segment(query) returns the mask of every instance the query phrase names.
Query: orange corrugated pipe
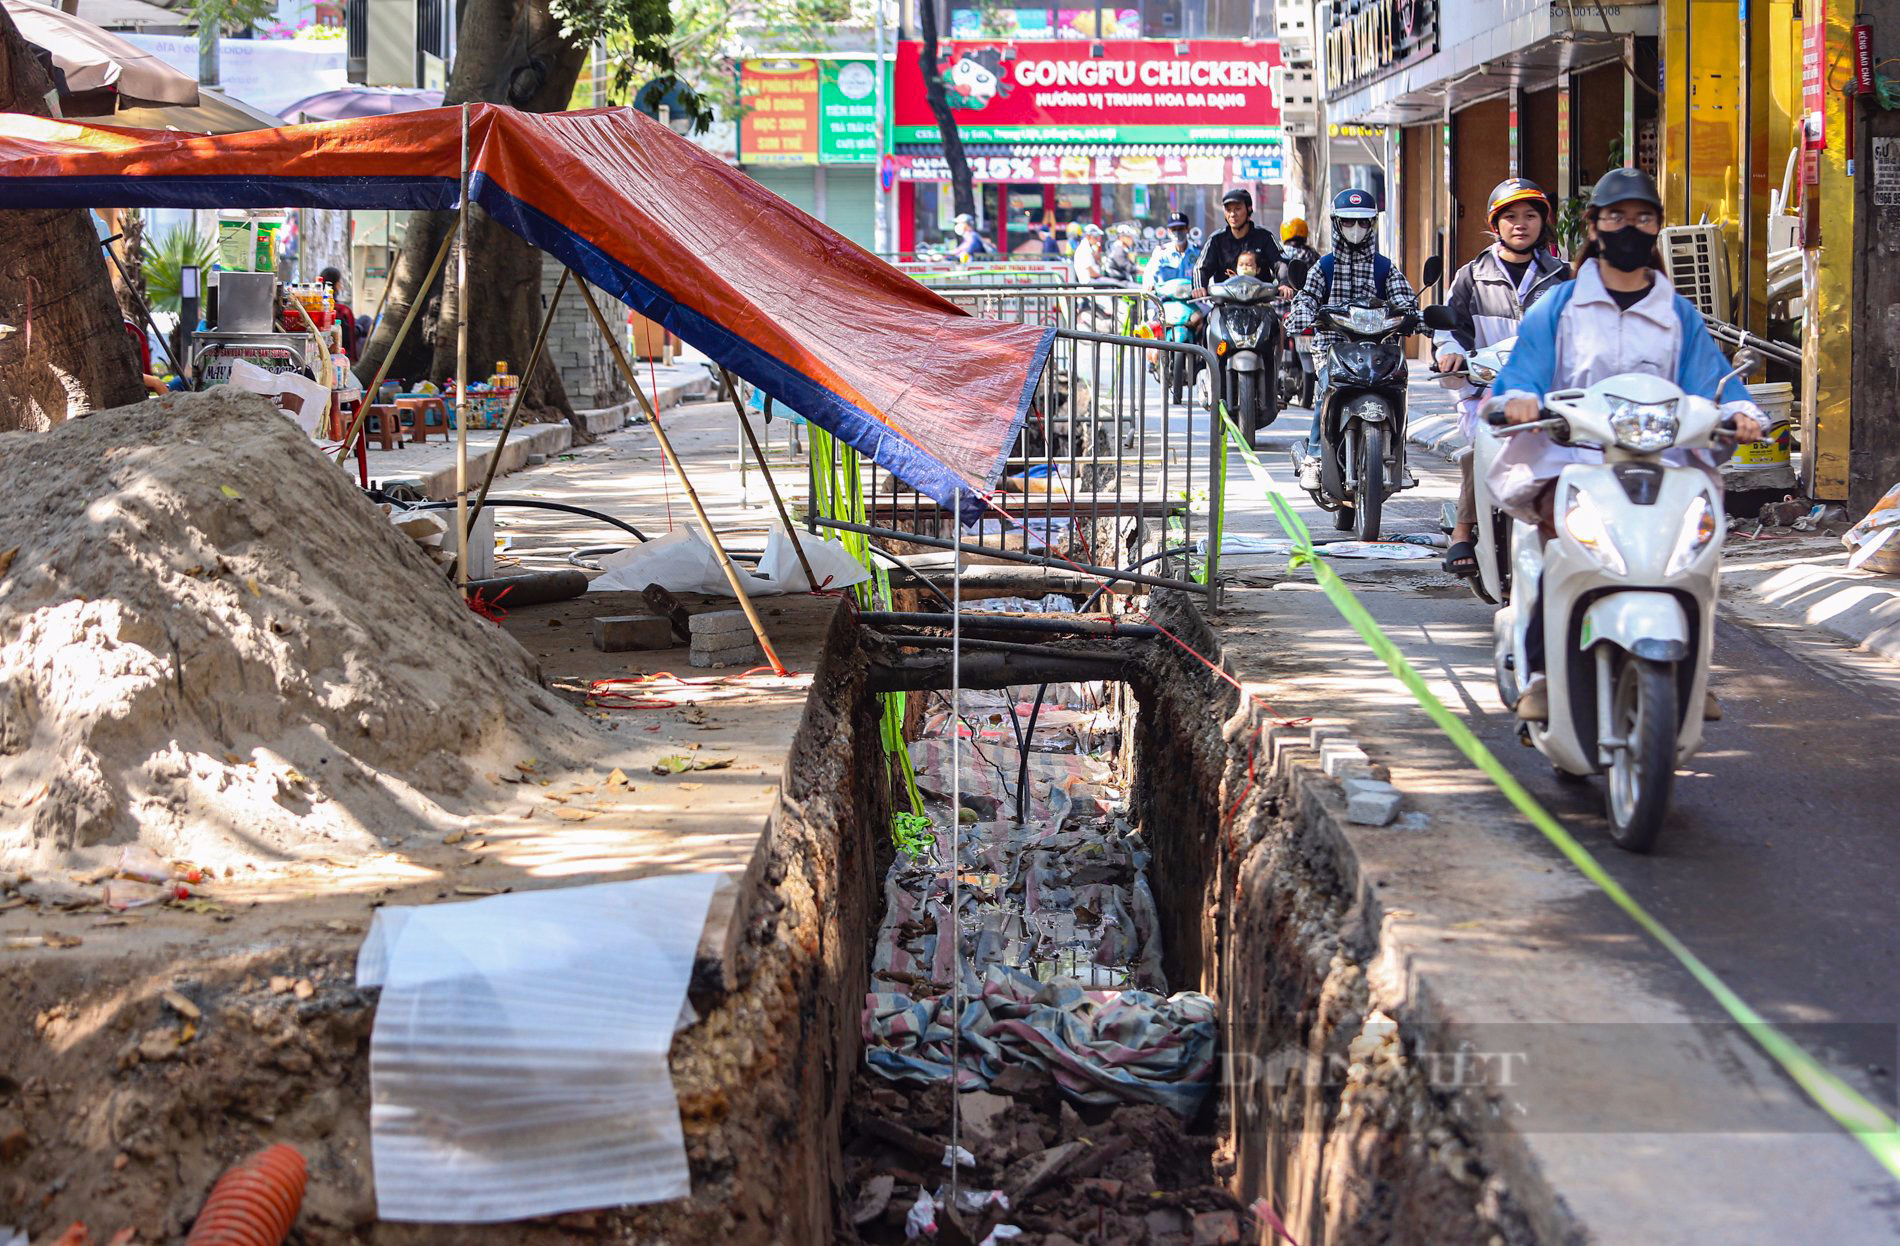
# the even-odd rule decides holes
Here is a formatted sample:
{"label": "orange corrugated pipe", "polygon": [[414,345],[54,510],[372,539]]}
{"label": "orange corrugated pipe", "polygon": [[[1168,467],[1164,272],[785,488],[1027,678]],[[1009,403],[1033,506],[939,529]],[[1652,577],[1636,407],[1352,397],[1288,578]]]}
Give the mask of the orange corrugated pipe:
{"label": "orange corrugated pipe", "polygon": [[229,1169],[214,1185],[188,1237],[186,1246],[281,1246],[298,1214],[308,1177],[306,1161],[295,1148],[278,1143]]}

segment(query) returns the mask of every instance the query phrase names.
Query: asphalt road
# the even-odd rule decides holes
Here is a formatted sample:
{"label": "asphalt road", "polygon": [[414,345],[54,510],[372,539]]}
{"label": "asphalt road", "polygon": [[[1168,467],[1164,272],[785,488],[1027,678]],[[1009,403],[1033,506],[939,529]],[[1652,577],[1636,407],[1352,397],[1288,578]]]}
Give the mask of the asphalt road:
{"label": "asphalt road", "polygon": [[[1498,702],[1490,661],[1491,610],[1432,562],[1334,562],[1405,654],[1496,755],[1638,900],[1771,1021],[1797,1027],[1796,1038],[1891,1111],[1894,1089],[1900,1004],[1900,797],[1891,742],[1900,736],[1900,668],[1856,653],[1815,632],[1740,619],[1727,608],[1718,626],[1713,681],[1726,715],[1707,729],[1702,751],[1676,780],[1673,811],[1654,851],[1642,857],[1617,849],[1606,834],[1601,781],[1559,780],[1541,754],[1517,743],[1514,718]],[[1361,740],[1375,755],[1382,738],[1409,751],[1440,749],[1447,768],[1469,768],[1355,641],[1317,592],[1275,591],[1270,606],[1284,676],[1318,682],[1337,710],[1364,723]],[[1702,1018],[1720,1016],[1705,992],[1654,943],[1609,937],[1629,931],[1627,919],[1599,905],[1574,919],[1578,940],[1603,931],[1590,953],[1625,959],[1654,989]],[[1420,488],[1388,503],[1391,531],[1435,531],[1440,502],[1455,495],[1455,468],[1412,446]],[[1276,477],[1291,484],[1284,448],[1308,423],[1305,411],[1284,414],[1261,443]],[[1263,586],[1278,578],[1283,558],[1227,559],[1227,569]],[[1516,818],[1488,784],[1472,783],[1465,807],[1490,817]],[[1320,540],[1333,537],[1330,518],[1299,494],[1302,514]],[[1231,530],[1278,535],[1262,507]],[[1230,497],[1258,497],[1258,488],[1237,468]]]}

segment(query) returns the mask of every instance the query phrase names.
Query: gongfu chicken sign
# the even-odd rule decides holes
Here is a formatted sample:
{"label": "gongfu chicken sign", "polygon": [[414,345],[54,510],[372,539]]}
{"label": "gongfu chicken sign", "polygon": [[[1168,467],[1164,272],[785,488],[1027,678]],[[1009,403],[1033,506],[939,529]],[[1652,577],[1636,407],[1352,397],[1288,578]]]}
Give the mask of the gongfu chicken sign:
{"label": "gongfu chicken sign", "polygon": [[[963,140],[971,143],[1226,144],[1273,141],[1282,135],[1274,86],[1280,61],[1278,43],[1122,40],[1096,44],[1102,54],[1093,56],[1090,42],[942,42],[937,68]],[[902,41],[895,67],[893,138],[896,143],[935,143],[942,140],[927,100],[918,41]]]}

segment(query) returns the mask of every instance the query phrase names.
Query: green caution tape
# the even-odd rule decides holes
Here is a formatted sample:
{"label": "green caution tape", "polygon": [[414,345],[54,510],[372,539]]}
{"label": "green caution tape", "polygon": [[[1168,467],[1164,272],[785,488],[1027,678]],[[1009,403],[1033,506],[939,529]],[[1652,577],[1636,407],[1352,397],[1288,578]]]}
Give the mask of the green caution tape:
{"label": "green caution tape", "polygon": [[1442,703],[1332,568],[1317,553],[1306,525],[1288,504],[1254,449],[1244,442],[1231,418],[1222,412],[1226,435],[1239,450],[1295,549],[1289,568],[1310,567],[1328,600],[1421,705],[1425,712],[1528,820],[1589,880],[1674,956],[1691,975],[1750,1036],[1838,1124],[1858,1138],[1879,1164],[1900,1181],[1900,1125],[1764,1019],[1658,920],[1645,910],[1557,820],[1515,779],[1463,721]]}

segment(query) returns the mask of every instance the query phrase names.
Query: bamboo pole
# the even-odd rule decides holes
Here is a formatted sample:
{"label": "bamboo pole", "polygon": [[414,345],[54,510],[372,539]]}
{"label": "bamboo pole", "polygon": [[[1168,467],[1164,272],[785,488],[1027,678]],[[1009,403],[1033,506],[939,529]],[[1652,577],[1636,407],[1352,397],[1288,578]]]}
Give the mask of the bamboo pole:
{"label": "bamboo pole", "polygon": [[583,278],[577,285],[592,317],[610,347],[619,370],[639,401],[653,428],[664,456],[670,460],[687,496],[690,505],[704,530],[719,563],[750,624],[763,653],[778,674],[788,673],[771,644],[762,621],[746,590],[737,568],[725,550],[686,472],[682,461],[670,442],[654,404],[642,390],[624,349],[602,313]]}
{"label": "bamboo pole", "polygon": [[412,302],[361,403],[353,423],[338,454],[337,462],[342,462],[366,419],[369,406],[374,403],[376,395],[427,297],[428,292],[444,263],[456,236],[451,231],[445,236],[416,297]]}
{"label": "bamboo pole", "polygon": [[487,499],[500,462],[502,453],[522,405],[533,372],[544,351],[545,343],[557,308],[570,276],[569,270],[564,268],[545,313],[524,370],[520,376],[517,389],[503,424],[497,445],[490,458],[483,482],[469,520],[471,526],[477,521]]}
{"label": "bamboo pole", "polygon": [[806,576],[809,590],[816,591],[821,587],[803,549],[796,529],[783,502],[759,442],[750,426],[743,404],[739,400],[735,380],[728,370],[721,366],[721,374],[734,407],[742,431],[765,478],[776,509],[794,548],[798,560]]}
{"label": "bamboo pole", "polygon": [[460,195],[457,224],[457,351],[456,376],[457,400],[455,472],[457,583],[462,596],[466,599],[468,574],[467,447],[469,416],[468,367],[468,331],[467,230],[469,207],[469,103],[461,105],[461,152]]}

